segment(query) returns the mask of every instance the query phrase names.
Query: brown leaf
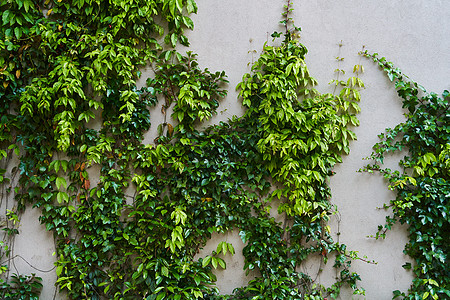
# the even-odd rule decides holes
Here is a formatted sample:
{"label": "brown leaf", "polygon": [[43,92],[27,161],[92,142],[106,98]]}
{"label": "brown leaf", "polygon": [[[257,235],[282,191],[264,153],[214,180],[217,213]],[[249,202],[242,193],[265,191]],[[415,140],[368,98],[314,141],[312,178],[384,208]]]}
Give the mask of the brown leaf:
{"label": "brown leaf", "polygon": [[88,180],[86,179],[83,184],[82,187],[87,190],[90,188],[90,180]]}
{"label": "brown leaf", "polygon": [[168,131],[168,136],[171,137],[173,133],[174,130],[172,125],[169,123],[167,123]]}

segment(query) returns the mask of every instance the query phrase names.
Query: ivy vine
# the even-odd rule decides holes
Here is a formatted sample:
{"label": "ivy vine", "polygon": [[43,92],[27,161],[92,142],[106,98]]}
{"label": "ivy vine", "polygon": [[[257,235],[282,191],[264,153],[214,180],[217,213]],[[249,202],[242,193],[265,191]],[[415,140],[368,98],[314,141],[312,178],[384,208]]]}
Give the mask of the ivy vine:
{"label": "ivy vine", "polygon": [[[356,75],[346,81],[336,80],[339,94],[320,94],[314,88],[316,81],[310,74],[304,60],[307,50],[298,40],[291,16],[292,3],[288,0],[281,23],[285,26],[284,39],[279,46],[265,45],[261,55],[237,87],[247,111],[243,116],[200,130],[201,123],[215,115],[220,99],[226,95],[226,74],[199,68],[194,53],[180,54],[174,49],[178,43],[189,45],[183,30],[193,28],[192,20],[187,16],[197,10],[194,0],[126,1],[75,0],[63,1],[1,0],[3,25],[0,29],[0,102],[1,122],[0,135],[2,162],[8,163],[15,155],[21,161],[14,170],[1,169],[1,182],[15,198],[16,208],[8,217],[20,219],[20,215],[29,205],[41,210],[40,220],[54,235],[58,259],[56,263],[57,286],[72,299],[314,299],[337,298],[343,285],[348,284],[357,295],[365,292],[357,286],[360,276],[349,269],[352,259],[360,259],[355,251],[349,251],[344,244],[333,241],[327,221],[335,211],[327,181],[335,164],[341,162],[341,156],[349,152],[349,142],[356,137],[349,127],[357,125],[361,66],[354,67]],[[223,233],[237,228],[244,243],[245,270],[258,270],[261,275],[230,295],[218,295],[213,268],[227,268],[223,255],[234,255],[234,246],[221,241],[214,252],[203,258],[195,257],[214,233]],[[302,263],[312,256],[319,256],[325,264],[331,257],[338,272],[337,281],[330,288],[317,284],[311,274],[299,271]],[[152,144],[143,144],[144,133],[151,127],[149,110],[161,101],[164,122],[158,125],[158,135]],[[13,277],[13,282],[36,294],[39,287],[39,278]],[[136,81],[141,75],[140,68],[152,65],[154,74],[143,88],[137,88]],[[286,217],[281,225],[269,214],[273,198],[281,201],[278,212]],[[96,171],[95,165],[100,169],[99,182],[92,183],[89,175]],[[19,232],[9,226],[9,234],[13,236]],[[18,183],[11,180],[18,173]],[[96,129],[95,122],[100,122],[100,129]]]}
{"label": "ivy vine", "polygon": [[[363,169],[368,172],[380,172],[389,182],[389,188],[396,192],[396,198],[384,207],[393,211],[393,217],[387,216],[385,226],[380,226],[375,238],[385,238],[387,231],[397,222],[408,225],[409,242],[405,246],[404,253],[414,259],[415,264],[406,263],[403,267],[414,271],[415,277],[408,293],[394,291],[394,299],[401,296],[405,299],[445,299],[450,296],[450,269],[449,265],[450,215],[450,101],[449,91],[445,90],[441,96],[432,92],[428,92],[420,85],[412,80],[383,57],[366,52],[363,54],[378,64],[394,84],[403,102],[403,108],[407,110],[405,121],[379,135],[381,141],[374,146],[374,151],[370,157],[374,161]],[[385,156],[395,152],[407,152],[399,164],[403,171],[392,170],[382,166]]]}

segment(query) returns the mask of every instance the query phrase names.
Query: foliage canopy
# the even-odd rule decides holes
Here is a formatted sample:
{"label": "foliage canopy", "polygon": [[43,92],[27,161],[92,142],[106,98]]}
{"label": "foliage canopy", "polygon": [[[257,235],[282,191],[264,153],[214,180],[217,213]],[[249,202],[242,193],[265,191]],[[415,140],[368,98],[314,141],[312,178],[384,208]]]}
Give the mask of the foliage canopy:
{"label": "foliage canopy", "polygon": [[[374,146],[374,151],[370,157],[374,163],[366,166],[364,170],[370,172],[379,171],[390,183],[389,188],[396,192],[396,198],[384,207],[393,210],[393,217],[387,216],[385,226],[380,226],[376,238],[385,237],[387,231],[397,222],[408,225],[409,240],[403,252],[415,260],[415,266],[408,263],[402,266],[406,269],[413,269],[416,276],[410,289],[408,295],[399,291],[394,291],[394,298],[402,296],[408,299],[425,299],[429,297],[435,299],[450,297],[450,271],[448,254],[450,250],[450,186],[450,100],[449,92],[445,90],[440,96],[432,92],[427,92],[424,88],[404,74],[384,57],[380,58],[377,54],[370,54],[366,52],[366,56],[372,59],[379,65],[394,84],[406,110],[406,121],[399,124],[394,128],[389,128],[383,133],[379,135],[381,141]],[[385,156],[390,153],[402,151],[407,153],[400,162],[403,172],[395,171],[382,166]]]}
{"label": "foliage canopy", "polygon": [[[0,34],[0,136],[2,161],[7,165],[16,156],[20,162],[10,177],[6,167],[0,170],[0,181],[15,198],[17,209],[8,213],[12,221],[29,205],[41,209],[40,221],[53,232],[56,241],[58,286],[73,299],[198,299],[310,299],[337,298],[342,284],[349,284],[357,294],[365,292],[356,286],[359,276],[349,270],[351,260],[358,258],[355,252],[332,240],[327,222],[334,212],[327,183],[333,167],[349,149],[349,141],[356,138],[350,127],[358,124],[361,81],[358,76],[360,65],[356,69],[356,76],[336,83],[341,88],[338,95],[318,93],[304,61],[307,49],[298,42],[290,14],[292,7],[288,0],[281,22],[285,27],[284,39],[279,46],[265,45],[259,58],[237,88],[247,110],[244,116],[200,130],[202,122],[211,118],[225,94],[226,74],[200,68],[194,53],[181,54],[174,50],[177,44],[189,45],[183,30],[194,28],[189,15],[198,9],[193,0],[124,1],[48,0],[44,3],[28,0],[0,0],[2,15]],[[381,162],[385,151],[400,150],[414,141],[413,156],[404,160],[404,166],[415,170],[417,176],[410,176],[371,166],[367,170],[381,170],[399,192],[399,198],[393,203],[396,219],[409,224],[415,241],[407,247],[408,254],[417,258],[415,289],[433,297],[447,292],[448,281],[435,279],[449,270],[441,267],[446,260],[445,228],[448,224],[448,214],[442,214],[448,207],[448,197],[438,191],[448,187],[448,101],[433,94],[417,100],[417,85],[406,85],[397,71],[387,67],[390,74],[398,79],[398,86],[415,123],[406,123],[388,133],[385,140],[377,146],[374,158]],[[223,233],[237,228],[244,243],[245,270],[259,270],[260,276],[228,296],[218,296],[213,269],[227,267],[222,255],[235,254],[233,245],[221,241],[214,252],[202,259],[195,256],[213,233]],[[331,287],[316,286],[310,274],[300,272],[298,266],[312,255],[320,255],[325,263],[331,256],[340,276]],[[143,136],[151,127],[150,110],[159,104],[164,117],[153,144],[143,144]],[[34,277],[15,276],[17,282],[33,283],[22,290],[33,298],[40,284]],[[142,68],[151,65],[155,73],[143,89],[136,86]],[[280,224],[270,214],[271,204],[276,198],[281,203],[277,211],[286,217]],[[99,182],[91,183],[90,178],[98,166]],[[393,145],[394,137],[405,131],[402,142]],[[423,199],[432,199],[434,209],[429,211]],[[6,231],[11,238],[18,232],[11,225]],[[433,254],[426,252],[432,239]],[[14,291],[5,281],[2,288]],[[413,223],[419,217],[421,224]]]}

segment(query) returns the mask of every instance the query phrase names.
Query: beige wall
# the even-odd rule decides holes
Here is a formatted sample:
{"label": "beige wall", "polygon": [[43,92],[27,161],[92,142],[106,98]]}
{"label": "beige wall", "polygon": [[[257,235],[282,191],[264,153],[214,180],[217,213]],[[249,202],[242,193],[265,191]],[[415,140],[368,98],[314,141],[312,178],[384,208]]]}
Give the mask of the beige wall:
{"label": "beige wall", "polygon": [[[360,63],[358,53],[364,44],[369,51],[379,53],[392,61],[413,79],[419,82],[428,90],[439,93],[450,88],[449,76],[450,66],[450,0],[415,0],[405,1],[379,0],[375,1],[349,0],[332,1],[318,0],[294,0],[294,16],[297,25],[303,28],[301,40],[309,50],[306,60],[312,75],[319,81],[318,91],[331,91],[327,83],[335,76],[333,71],[337,68],[335,58],[338,54],[338,43],[342,40],[344,45],[339,56],[346,58],[340,67],[350,73],[354,64]],[[377,241],[366,236],[375,233],[378,225],[384,223],[385,211],[375,209],[393,197],[381,177],[355,172],[366,163],[362,159],[370,154],[372,145],[377,142],[377,136],[385,127],[394,126],[403,120],[401,104],[392,85],[370,60],[361,59],[366,71],[362,78],[367,87],[362,92],[361,112],[360,116],[361,126],[355,129],[359,140],[351,144],[351,152],[336,169],[336,174],[331,180],[333,200],[340,212],[340,241],[379,264],[373,265],[358,262],[354,263],[354,270],[360,273],[362,278],[361,284],[366,290],[366,299],[391,299],[393,289],[406,290],[411,282],[411,274],[400,267],[409,259],[401,253],[407,238],[404,228],[397,226],[386,239]],[[191,42],[191,50],[199,54],[199,64],[212,70],[225,70],[229,77],[229,95],[222,103],[217,116],[213,121],[225,120],[235,114],[242,115],[242,107],[234,90],[244,73],[249,71],[248,63],[257,58],[265,41],[271,41],[270,35],[274,30],[282,31],[278,23],[284,1],[264,0],[197,0],[199,9],[198,15],[194,16],[195,30],[188,34]],[[23,219],[14,251],[42,270],[52,269],[54,258],[50,255],[54,250],[51,234],[45,232],[44,227],[38,224],[38,211],[27,211]],[[242,255],[237,254],[231,259],[227,258],[228,270],[218,272],[218,286],[223,293],[229,293],[235,288],[245,284]],[[41,299],[53,299],[55,272],[43,273],[32,269],[20,259],[16,259],[16,265],[19,272],[27,273],[34,272],[43,277],[45,285]],[[244,246],[235,231],[225,236],[216,237],[205,247],[203,255],[210,253],[222,239],[232,243],[238,252]],[[331,280],[326,271],[319,279],[325,283]],[[335,218],[331,224],[333,232],[337,232],[338,223]],[[312,263],[304,268],[314,269],[319,265]],[[351,299],[351,295],[344,293],[340,299]],[[154,140],[149,133],[145,141]],[[251,54],[250,50],[256,50],[258,54]]]}

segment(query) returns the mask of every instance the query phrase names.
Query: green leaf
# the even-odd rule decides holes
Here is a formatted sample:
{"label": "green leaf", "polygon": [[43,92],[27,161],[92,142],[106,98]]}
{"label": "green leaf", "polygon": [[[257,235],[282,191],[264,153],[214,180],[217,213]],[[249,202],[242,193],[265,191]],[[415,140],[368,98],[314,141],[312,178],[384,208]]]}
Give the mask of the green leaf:
{"label": "green leaf", "polygon": [[3,25],[7,25],[5,24],[9,23],[9,18],[10,12],[9,10],[5,10],[2,14],[2,17]]}
{"label": "green leaf", "polygon": [[229,252],[233,255],[235,254],[235,250],[232,244],[230,243],[228,243],[228,248]]}
{"label": "green leaf", "polygon": [[212,258],[211,256],[207,256],[203,259],[202,263],[202,267],[205,267],[211,262]]}
{"label": "green leaf", "polygon": [[411,263],[407,262],[409,263],[405,263],[404,265],[402,265],[403,268],[407,270],[411,269]]}
{"label": "green leaf", "polygon": [[193,292],[195,299],[199,298],[203,298],[203,294],[202,292],[197,290],[193,290]]}
{"label": "green leaf", "polygon": [[195,13],[197,12],[197,6],[195,0],[187,0],[186,3],[186,9],[188,14]]}
{"label": "green leaf", "polygon": [[183,0],[176,0],[176,5],[179,12],[181,13],[183,9]]}
{"label": "green leaf", "polygon": [[224,269],[226,269],[226,264],[224,260],[220,258],[217,258],[217,260],[220,266]]}
{"label": "green leaf", "polygon": [[199,275],[195,275],[194,278],[194,280],[197,286],[200,285],[200,284],[202,280],[201,276]]}
{"label": "green leaf", "polygon": [[162,276],[163,274],[165,277],[169,277],[169,271],[167,267],[163,266],[161,269]]}
{"label": "green leaf", "polygon": [[226,254],[228,250],[228,246],[227,243],[223,242],[222,243],[222,251],[223,255],[227,255]]}
{"label": "green leaf", "polygon": [[138,266],[137,271],[139,273],[141,273],[143,270],[144,264],[142,263]]}
{"label": "green leaf", "polygon": [[58,192],[57,195],[57,201],[60,205],[61,204],[64,202],[69,202],[69,195],[65,192]]}
{"label": "green leaf", "polygon": [[169,4],[169,9],[172,16],[175,17],[176,13],[175,12],[176,8],[177,0],[168,0]]}
{"label": "green leaf", "polygon": [[33,4],[33,3],[27,0],[26,0],[22,3],[24,4],[25,11],[28,13],[30,5],[30,2],[32,6]]}
{"label": "green leaf", "polygon": [[56,180],[56,185],[57,189],[61,189],[61,185],[62,186],[65,188],[67,188],[67,183],[65,178],[61,177],[57,177]]}
{"label": "green leaf", "polygon": [[178,39],[178,36],[174,33],[172,33],[170,37],[171,45],[174,49],[176,47]]}
{"label": "green leaf", "polygon": [[166,294],[166,292],[163,292],[159,294],[158,295],[156,298],[156,300],[161,300],[165,298]]}
{"label": "green leaf", "polygon": [[240,236],[243,243],[245,244],[247,241],[247,236],[245,231],[241,231],[239,232],[239,236]]}
{"label": "green leaf", "polygon": [[56,172],[54,173],[58,173],[59,172],[60,164],[60,160],[55,160],[51,162],[49,166],[49,170],[53,170],[52,169]]}
{"label": "green leaf", "polygon": [[68,161],[64,160],[62,160],[61,159],[60,164],[64,172],[67,172],[68,166]]}
{"label": "green leaf", "polygon": [[56,269],[56,273],[59,278],[63,270],[63,266],[58,266]]}
{"label": "green leaf", "polygon": [[14,32],[17,39],[20,39],[21,35],[22,35],[22,31],[21,27],[15,27]]}
{"label": "green leaf", "polygon": [[194,28],[194,24],[192,20],[189,17],[183,16],[183,22],[187,28],[192,29]]}
{"label": "green leaf", "polygon": [[211,263],[215,270],[216,269],[217,269],[218,262],[218,258],[214,257],[211,257]]}
{"label": "green leaf", "polygon": [[438,282],[436,280],[429,278],[431,279],[428,279],[429,284],[436,285],[434,286],[439,286]]}

